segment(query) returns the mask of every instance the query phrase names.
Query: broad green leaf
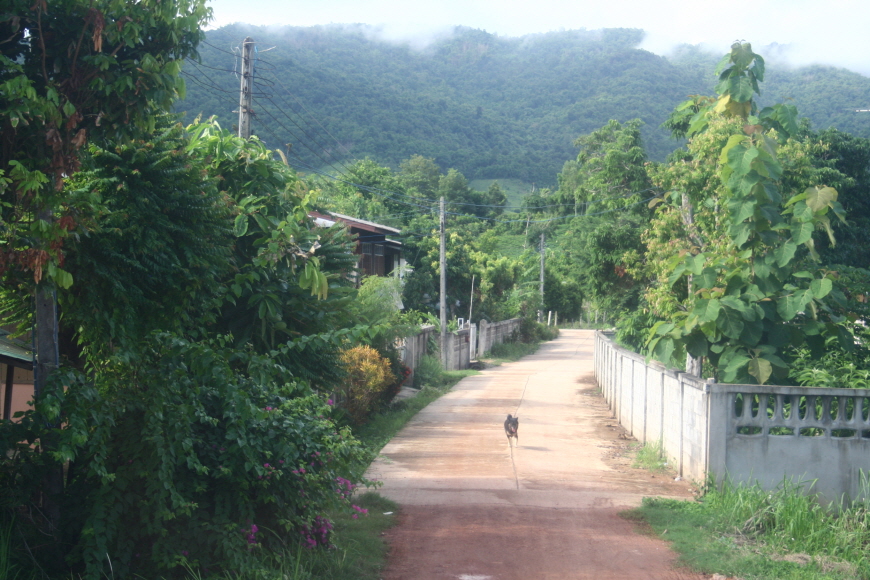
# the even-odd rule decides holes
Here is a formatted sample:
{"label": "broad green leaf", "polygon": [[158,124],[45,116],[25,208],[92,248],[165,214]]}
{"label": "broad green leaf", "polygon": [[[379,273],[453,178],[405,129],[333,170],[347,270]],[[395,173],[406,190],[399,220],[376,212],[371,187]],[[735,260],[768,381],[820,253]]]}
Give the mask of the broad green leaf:
{"label": "broad green leaf", "polygon": [[708,267],[703,269],[700,275],[696,276],[693,281],[698,288],[709,289],[714,287],[717,281],[717,272],[712,268]]}
{"label": "broad green leaf", "polygon": [[797,249],[797,245],[791,240],[787,240],[783,245],[775,250],[775,254],[777,261],[777,266],[784,267],[791,262]]}
{"label": "broad green leaf", "polygon": [[759,384],[765,384],[769,378],[772,372],[771,363],[763,358],[751,358],[748,364],[747,372],[755,378]]}
{"label": "broad green leaf", "polygon": [[739,135],[732,135],[729,139],[725,146],[720,153],[720,163],[725,164],[729,163],[729,152],[735,147],[739,144],[748,139],[746,136],[737,134]]}
{"label": "broad green leaf", "polygon": [[744,325],[743,315],[738,311],[727,307],[721,309],[716,322],[724,335],[733,339],[738,339],[743,331]]}
{"label": "broad green leaf", "polygon": [[810,289],[816,299],[821,299],[828,295],[832,289],[833,286],[831,280],[827,278],[813,280],[810,285]]}
{"label": "broad green leaf", "polygon": [[802,201],[795,204],[793,214],[798,221],[804,221],[809,222],[814,218],[814,214],[813,210],[809,207],[805,201]]}
{"label": "broad green leaf", "polygon": [[745,244],[752,232],[752,229],[749,224],[745,223],[731,225],[731,235],[732,235],[734,244],[739,248]]}
{"label": "broad green leaf", "polygon": [[762,337],[764,328],[763,320],[757,319],[745,322],[743,331],[740,336],[739,341],[746,345],[753,346],[758,344]]}
{"label": "broad green leaf", "polygon": [[[742,175],[748,174],[753,168],[753,162],[759,157],[759,152],[757,148],[753,147],[748,147],[738,162],[737,166],[732,165],[732,168],[738,173]],[[730,158],[729,154],[729,165],[731,165]]]}
{"label": "broad green leaf", "polygon": [[697,358],[709,355],[708,342],[706,337],[703,333],[695,332],[686,337],[685,342],[686,350],[693,356]]}
{"label": "broad green leaf", "polygon": [[813,297],[812,293],[808,290],[798,290],[780,298],[777,302],[777,312],[784,321],[792,320],[799,312],[803,310],[806,305]]}
{"label": "broad green leaf", "polygon": [[745,198],[741,199],[735,198],[728,203],[731,214],[732,223],[738,223],[742,222],[748,218],[753,216],[755,210],[756,204],[754,200]]}
{"label": "broad green leaf", "polygon": [[653,354],[659,361],[666,365],[670,365],[672,356],[675,349],[675,347],[673,339],[669,337],[663,337],[656,345]]}
{"label": "broad green leaf", "polygon": [[245,214],[241,214],[236,217],[234,221],[233,232],[236,237],[240,237],[244,236],[247,232],[248,228],[248,216]]}
{"label": "broad green leaf", "polygon": [[692,274],[696,275],[700,275],[702,273],[704,264],[706,258],[703,253],[695,256],[689,255],[686,256],[686,267],[690,270]]}
{"label": "broad green leaf", "polygon": [[[724,378],[728,381],[734,381],[739,371],[745,369],[751,358],[742,354],[736,354],[733,356],[728,358],[726,366],[724,368]],[[721,365],[721,358],[720,363]]]}
{"label": "broad green leaf", "polygon": [[700,299],[696,301],[693,313],[703,322],[711,322],[716,320],[721,309],[719,301],[716,299]]}
{"label": "broad green leaf", "polygon": [[817,212],[828,206],[837,200],[838,193],[834,188],[828,187],[810,187],[806,189],[807,196],[806,201],[807,205],[813,212]]}
{"label": "broad green leaf", "polygon": [[811,237],[814,229],[812,223],[808,222],[802,222],[791,226],[792,241],[798,245],[805,243]]}

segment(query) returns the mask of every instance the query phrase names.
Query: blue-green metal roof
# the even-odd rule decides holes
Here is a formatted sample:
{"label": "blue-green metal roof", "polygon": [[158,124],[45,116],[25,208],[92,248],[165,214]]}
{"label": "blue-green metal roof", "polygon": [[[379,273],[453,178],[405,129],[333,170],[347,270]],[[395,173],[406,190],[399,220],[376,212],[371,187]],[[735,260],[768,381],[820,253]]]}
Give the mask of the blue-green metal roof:
{"label": "blue-green metal roof", "polygon": [[21,368],[32,369],[33,365],[33,353],[31,348],[23,342],[9,337],[9,332],[0,328],[0,363],[9,364],[13,366]]}

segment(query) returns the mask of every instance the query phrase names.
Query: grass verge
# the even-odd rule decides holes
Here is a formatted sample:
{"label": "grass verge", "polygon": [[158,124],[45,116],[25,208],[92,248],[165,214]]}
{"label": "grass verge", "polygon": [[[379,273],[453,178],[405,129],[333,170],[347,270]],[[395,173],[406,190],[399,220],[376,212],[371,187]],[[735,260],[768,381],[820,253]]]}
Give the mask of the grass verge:
{"label": "grass verge", "polygon": [[539,349],[541,342],[526,343],[520,342],[507,342],[499,344],[493,346],[490,350],[483,358],[489,364],[497,366],[505,362],[513,362],[525,356],[533,354]]}
{"label": "grass verge", "polygon": [[354,520],[348,513],[332,514],[336,545],[332,550],[317,550],[297,549],[297,556],[282,563],[281,572],[278,578],[289,580],[376,580],[380,577],[385,561],[387,546],[383,540],[383,533],[394,524],[398,505],[374,492],[367,492],[354,497],[354,503],[367,510],[367,514]]}
{"label": "grass verge", "polygon": [[369,422],[355,431],[355,435],[368,447],[375,453],[381,450],[410,419],[429,404],[443,395],[464,377],[478,374],[478,371],[470,370],[463,371],[442,371],[441,375],[430,381],[435,384],[426,385],[413,397],[395,402],[382,412],[373,416]]}
{"label": "grass verge", "polygon": [[663,473],[669,470],[669,466],[665,456],[662,443],[660,442],[654,444],[646,444],[637,448],[634,460],[632,467],[644,469],[656,473]]}
{"label": "grass verge", "polygon": [[765,491],[758,487],[725,485],[721,490],[709,491],[699,502],[645,497],[642,507],[622,513],[624,517],[641,524],[642,530],[667,540],[679,555],[679,564],[696,572],[710,574],[717,573],[749,580],[856,580],[870,577],[865,545],[870,539],[870,505],[835,506],[825,509],[799,486],[785,481],[777,490]]}

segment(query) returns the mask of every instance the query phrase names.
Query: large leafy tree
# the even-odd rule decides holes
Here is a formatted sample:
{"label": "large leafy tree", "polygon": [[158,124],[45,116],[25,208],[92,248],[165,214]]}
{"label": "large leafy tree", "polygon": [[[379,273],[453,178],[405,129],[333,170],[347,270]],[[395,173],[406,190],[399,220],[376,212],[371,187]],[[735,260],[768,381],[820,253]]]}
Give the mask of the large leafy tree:
{"label": "large leafy tree", "polygon": [[[75,228],[75,209],[70,205],[64,181],[80,167],[81,154],[88,141],[108,137],[122,139],[137,131],[154,129],[155,113],[167,110],[185,88],[178,75],[183,59],[194,55],[210,12],[203,0],[143,0],[133,3],[122,0],[61,0],[56,2],[13,0],[0,8],[0,187],[0,280],[34,296],[36,327],[36,388],[40,391],[52,369],[58,366],[54,288],[68,288],[74,281],[64,266],[64,240]],[[57,499],[63,490],[63,468],[56,466],[47,474],[44,509],[52,529],[57,530],[62,518]],[[56,433],[47,433],[42,439],[43,448],[53,450]]]}
{"label": "large leafy tree", "polygon": [[[104,148],[93,145],[82,170],[72,178],[70,199],[93,226],[68,246],[67,268],[80,283],[59,294],[63,334],[88,348],[92,357],[105,356],[104,348],[136,352],[142,337],[156,330],[192,333],[212,318],[223,293],[221,282],[230,274],[232,241],[230,207],[208,174],[205,156],[189,150],[183,127],[166,118],[148,139],[136,139],[127,143],[109,142]],[[76,359],[72,343],[64,343],[66,355]],[[92,207],[95,214],[86,217],[82,209]]]}
{"label": "large leafy tree", "polygon": [[574,143],[580,150],[575,161],[567,161],[559,178],[559,188],[553,198],[563,205],[562,213],[587,213],[610,208],[623,207],[626,203],[637,202],[648,190],[650,185],[645,166],[647,159],[640,134],[641,120],[635,119],[623,124],[611,119],[606,125],[591,133],[577,138]]}
{"label": "large leafy tree", "polygon": [[153,131],[156,112],[167,110],[178,96],[183,95],[184,85],[179,75],[182,59],[193,56],[202,34],[200,28],[211,15],[203,0],[144,0],[133,3],[122,0],[62,0],[58,2],[11,0],[0,11],[0,122],[2,126],[2,146],[0,150],[0,275],[27,275],[38,283],[45,277],[67,288],[73,281],[62,269],[63,241],[75,223],[57,218],[75,213],[68,203],[63,181],[80,167],[81,154],[88,141],[107,137],[122,140],[135,131]]}
{"label": "large leafy tree", "polygon": [[811,264],[818,261],[813,235],[818,227],[827,232],[833,245],[830,215],[843,216],[835,188],[811,180],[816,176],[811,170],[802,174],[800,159],[808,157],[807,145],[790,138],[798,133],[795,108],[787,104],[757,110],[752,99],[764,77],[764,60],[746,43],[735,43],[719,65],[718,98],[688,100],[680,108],[693,114],[684,116],[682,127],[690,138],[689,150],[655,172],[652,180],[666,192],[658,201],[656,216],[646,234],[646,270],[657,282],[646,295],[654,313],[662,319],[650,330],[649,351],[665,363],[682,353],[709,361],[708,373],[721,380],[764,383],[787,375],[787,364],[783,357],[790,347],[805,344],[823,350],[826,336],[838,336],[846,349],[852,341],[844,319],[831,304],[839,297],[832,289],[831,273]]}

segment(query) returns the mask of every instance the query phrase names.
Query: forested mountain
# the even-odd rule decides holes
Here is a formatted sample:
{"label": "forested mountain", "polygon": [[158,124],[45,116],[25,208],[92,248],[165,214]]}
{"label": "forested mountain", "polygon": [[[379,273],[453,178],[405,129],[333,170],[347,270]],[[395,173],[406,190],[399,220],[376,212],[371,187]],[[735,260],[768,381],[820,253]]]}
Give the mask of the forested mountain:
{"label": "forested mountain", "polygon": [[[187,64],[188,97],[177,106],[192,119],[196,114],[217,115],[226,128],[235,124],[238,99],[237,59],[232,50],[248,35],[258,42],[254,131],[273,148],[292,143],[290,159],[297,165],[339,172],[339,161],[367,157],[393,167],[415,154],[433,158],[443,169],[456,168],[470,179],[516,178],[542,186],[553,185],[564,161],[577,155],[572,141],[614,119],[624,122],[637,117],[645,123],[642,134],[651,159],[662,160],[677,145],[660,126],[672,108],[689,94],[710,94],[715,83],[710,56],[690,47],[669,60],[637,48],[644,32],[635,29],[575,30],[511,38],[463,28],[421,50],[376,39],[364,27],[334,26],[269,28],[233,25],[209,32],[201,48],[202,64]],[[789,97],[818,129],[834,126],[857,135],[870,137],[870,115],[853,112],[870,104],[870,79],[847,71],[825,67],[789,70],[771,65],[761,104],[775,103]]]}

